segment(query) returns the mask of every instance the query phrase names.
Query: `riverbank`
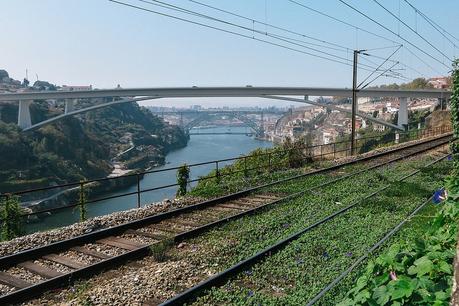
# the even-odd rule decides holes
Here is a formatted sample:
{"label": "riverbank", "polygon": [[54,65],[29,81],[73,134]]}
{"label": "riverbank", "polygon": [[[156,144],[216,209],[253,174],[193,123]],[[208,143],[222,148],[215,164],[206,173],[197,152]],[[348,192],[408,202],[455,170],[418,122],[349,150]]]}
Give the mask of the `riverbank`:
{"label": "riverbank", "polygon": [[[185,163],[189,164],[206,162],[210,160],[231,158],[246,154],[258,148],[265,148],[274,146],[271,142],[262,141],[243,135],[197,135],[191,137],[186,147],[170,151],[165,157],[164,164],[151,170],[161,171],[145,175],[140,182],[140,190],[152,189],[176,183],[176,171],[167,169],[176,167]],[[80,221],[78,209],[69,208],[61,210],[50,215],[42,215],[40,221],[26,225],[26,232],[31,233],[64,226]],[[137,195],[130,195],[122,197],[110,199],[87,205],[88,217],[96,217],[119,211],[128,210],[137,207]],[[141,206],[148,205],[155,202],[160,202],[165,199],[175,198],[176,187],[169,187],[142,193],[140,199]],[[132,193],[137,191],[136,177],[125,181],[125,185],[110,186],[108,182],[99,188],[106,188],[112,192],[103,192],[103,197],[109,197],[127,193]],[[215,168],[215,164],[193,167],[190,178],[195,179],[206,175]],[[243,132],[246,128],[232,126],[231,131],[238,132]],[[226,131],[228,127],[222,127],[213,130],[217,132]],[[95,198],[95,190],[88,194],[88,199]],[[222,167],[230,162],[218,165]]]}

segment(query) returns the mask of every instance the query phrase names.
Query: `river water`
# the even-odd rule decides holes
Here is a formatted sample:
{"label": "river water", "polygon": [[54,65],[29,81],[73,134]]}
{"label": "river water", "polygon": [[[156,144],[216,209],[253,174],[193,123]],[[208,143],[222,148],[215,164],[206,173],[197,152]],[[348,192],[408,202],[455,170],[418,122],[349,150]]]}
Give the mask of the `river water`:
{"label": "river water", "polygon": [[[225,135],[192,135],[187,146],[183,148],[169,153],[166,157],[166,165],[153,169],[158,170],[179,166],[184,163],[191,164],[199,163],[219,159],[224,159],[236,157],[247,153],[257,148],[265,148],[273,146],[271,142],[258,140],[252,137],[244,135]],[[102,201],[87,205],[88,217],[98,216],[129,209],[137,207],[137,195],[133,195]],[[42,219],[39,223],[27,224],[26,229],[28,233],[68,225],[78,221],[79,217],[79,213],[78,209],[66,209]],[[153,188],[176,183],[176,170],[154,173],[145,175],[140,184],[141,190]],[[140,194],[142,205],[160,201],[166,198],[173,198],[176,192],[176,187],[170,187]],[[246,128],[242,127],[218,127],[220,128],[204,129],[200,131],[208,133],[210,132],[223,133],[229,132],[240,133],[246,133],[251,131]],[[207,174],[214,169],[215,165],[206,165],[191,168],[191,180]],[[134,192],[138,189],[136,185],[103,196],[106,197],[118,194]],[[194,133],[200,130],[193,130]],[[220,167],[225,164],[219,164]]]}

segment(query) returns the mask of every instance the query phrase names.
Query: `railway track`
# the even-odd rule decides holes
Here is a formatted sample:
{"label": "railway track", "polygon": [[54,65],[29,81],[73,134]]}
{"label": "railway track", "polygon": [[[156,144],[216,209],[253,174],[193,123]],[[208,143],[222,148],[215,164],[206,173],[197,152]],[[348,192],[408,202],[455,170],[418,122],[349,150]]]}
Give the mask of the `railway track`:
{"label": "railway track", "polygon": [[[365,195],[362,199],[359,199],[340,209],[322,218],[302,229],[249,257],[238,262],[229,268],[206,279],[168,300],[163,302],[158,306],[169,306],[182,305],[194,302],[203,291],[216,287],[224,285],[226,282],[244,271],[250,270],[255,264],[259,263],[281,251],[294,241],[301,238],[305,234],[356,207],[364,203],[370,199],[389,189],[393,183],[391,183],[385,186]],[[386,235],[373,246],[368,252],[352,265],[352,267],[344,272],[333,282],[326,287],[313,299],[306,304],[313,305],[327,292],[332,288],[353,269],[368,256],[368,254],[376,249],[386,240],[396,232],[409,218],[415,214],[431,200],[433,196],[431,196],[418,207],[400,224],[395,227],[390,233]],[[447,158],[451,154],[434,154],[435,160],[410,173],[403,176],[394,182],[403,182],[433,165]]]}
{"label": "railway track", "polygon": [[[451,134],[446,134],[439,137],[357,159],[263,185],[225,196],[120,225],[92,232],[87,234],[9,255],[0,258],[0,305],[11,304],[27,300],[49,290],[67,285],[78,279],[87,278],[101,271],[119,266],[130,260],[150,255],[150,246],[168,240],[178,242],[197,235],[213,227],[246,215],[256,213],[280,202],[292,199],[310,191],[388,164],[444,145],[451,140]],[[369,162],[370,166],[366,169],[342,176],[300,192],[286,196],[263,192],[264,188],[311,175],[333,171],[345,166],[361,162]]]}

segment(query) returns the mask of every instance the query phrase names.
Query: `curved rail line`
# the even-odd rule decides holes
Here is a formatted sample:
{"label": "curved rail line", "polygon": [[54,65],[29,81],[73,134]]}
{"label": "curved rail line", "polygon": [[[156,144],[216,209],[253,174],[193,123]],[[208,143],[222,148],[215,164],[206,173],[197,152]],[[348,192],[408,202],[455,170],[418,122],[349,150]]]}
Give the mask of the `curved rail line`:
{"label": "curved rail line", "polygon": [[[261,185],[228,195],[189,206],[173,210],[79,236],[9,255],[0,258],[0,282],[13,290],[0,296],[0,305],[15,303],[27,300],[49,290],[65,286],[79,279],[87,278],[99,272],[122,265],[128,261],[149,255],[151,246],[167,239],[172,239],[176,242],[193,237],[211,228],[246,215],[257,213],[273,205],[302,195],[307,192],[348,178],[359,174],[441,146],[451,141],[452,134],[448,133],[438,137],[378,153],[292,177]],[[268,187],[312,175],[336,170],[348,165],[385,158],[393,154],[400,154],[394,158],[382,162],[365,169],[354,172],[284,197],[271,194],[255,193]],[[10,269],[22,269],[40,278],[39,283],[32,283],[16,276]],[[118,250],[120,254],[116,255],[109,255],[99,248],[110,248]],[[89,263],[84,263],[75,258],[72,254],[78,254],[91,259]],[[66,272],[59,271],[56,267],[64,267]]]}
{"label": "curved rail line", "polygon": [[[229,268],[219,273],[214,275],[191,288],[160,304],[162,306],[182,305],[186,303],[191,302],[197,298],[201,292],[216,286],[223,285],[225,281],[268,257],[272,256],[283,249],[293,241],[299,239],[302,235],[323,224],[342,214],[384,191],[391,187],[392,183],[373,192],[343,208],[312,224],[293,234],[286,238],[281,240],[250,257],[237,263]],[[395,181],[401,182],[415,175],[424,169],[450,156],[450,153],[445,155],[410,173]],[[351,271],[345,271],[336,282],[332,283],[311,301],[307,305],[312,305],[324,294]],[[373,246],[369,252],[373,252],[378,247],[394,233],[391,232],[380,241]],[[353,268],[367,257],[363,257],[351,267]],[[396,232],[405,222],[397,226],[395,230]],[[413,212],[416,213],[422,208],[418,208]]]}

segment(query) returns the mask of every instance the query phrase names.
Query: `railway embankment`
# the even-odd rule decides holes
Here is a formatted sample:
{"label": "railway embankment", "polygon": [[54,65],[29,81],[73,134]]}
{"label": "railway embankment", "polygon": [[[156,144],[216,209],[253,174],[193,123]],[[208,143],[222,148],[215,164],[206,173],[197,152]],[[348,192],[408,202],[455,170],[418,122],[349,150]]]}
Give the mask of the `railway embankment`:
{"label": "railway embankment", "polygon": [[[221,204],[211,213],[205,210],[168,221],[160,227],[153,225],[145,232],[152,234],[151,228],[175,231],[192,231],[198,220],[210,219],[211,215],[216,219],[254,209],[274,199],[275,204],[260,210],[254,214],[247,214],[237,218],[228,218],[229,222],[225,222],[175,244],[158,244],[151,249],[152,255],[100,274],[87,281],[82,281],[57,292],[49,293],[27,304],[33,305],[45,303],[52,304],[64,301],[70,305],[93,304],[98,305],[136,303],[157,304],[182,292],[252,256],[304,229],[311,228],[264,260],[255,263],[232,275],[223,287],[217,286],[210,290],[202,292],[198,304],[224,304],[231,300],[238,303],[255,302],[286,302],[307,301],[317,293],[344,268],[362,255],[376,241],[411,212],[421,202],[429,198],[432,192],[439,188],[450,167],[445,146],[435,149],[423,152],[412,149],[409,155],[405,152],[385,156],[381,159],[370,159],[365,163],[357,163],[310,175],[297,176],[302,173],[315,170],[295,170],[296,178],[264,187],[241,199],[237,199]],[[336,301],[344,296],[353,283],[348,280],[338,293],[332,294]],[[136,236],[131,233],[120,237],[148,244],[151,240]],[[73,260],[86,261],[72,253],[62,252]],[[96,244],[87,247],[104,253],[104,247]],[[6,271],[20,278],[21,274],[12,268]],[[409,224],[414,226],[424,220],[420,218]]]}

